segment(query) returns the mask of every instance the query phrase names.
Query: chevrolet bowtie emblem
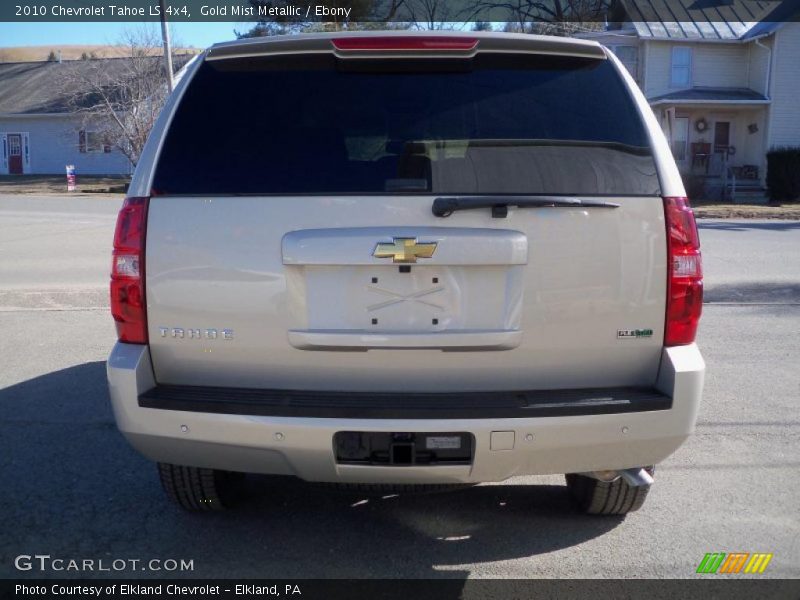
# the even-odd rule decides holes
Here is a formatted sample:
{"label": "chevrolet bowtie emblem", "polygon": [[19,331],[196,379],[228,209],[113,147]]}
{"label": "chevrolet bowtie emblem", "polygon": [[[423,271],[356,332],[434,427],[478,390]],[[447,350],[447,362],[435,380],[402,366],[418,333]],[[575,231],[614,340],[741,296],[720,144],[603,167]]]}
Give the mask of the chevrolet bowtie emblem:
{"label": "chevrolet bowtie emblem", "polygon": [[418,243],[416,238],[393,238],[393,243],[378,243],[372,255],[377,258],[392,258],[394,263],[416,263],[418,258],[431,258],[437,247],[437,242],[422,243]]}

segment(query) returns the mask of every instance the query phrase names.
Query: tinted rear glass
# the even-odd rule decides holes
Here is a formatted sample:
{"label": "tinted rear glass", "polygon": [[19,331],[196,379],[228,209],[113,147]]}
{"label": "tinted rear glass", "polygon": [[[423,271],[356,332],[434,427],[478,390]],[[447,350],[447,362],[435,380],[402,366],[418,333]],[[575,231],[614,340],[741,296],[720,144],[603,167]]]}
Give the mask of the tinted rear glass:
{"label": "tinted rear glass", "polygon": [[351,193],[522,194],[659,194],[659,184],[646,132],[631,97],[609,61],[557,57],[485,54],[468,61],[337,60],[333,55],[227,60],[204,63],[188,87],[165,140],[155,176],[154,189],[163,194],[343,194]]}

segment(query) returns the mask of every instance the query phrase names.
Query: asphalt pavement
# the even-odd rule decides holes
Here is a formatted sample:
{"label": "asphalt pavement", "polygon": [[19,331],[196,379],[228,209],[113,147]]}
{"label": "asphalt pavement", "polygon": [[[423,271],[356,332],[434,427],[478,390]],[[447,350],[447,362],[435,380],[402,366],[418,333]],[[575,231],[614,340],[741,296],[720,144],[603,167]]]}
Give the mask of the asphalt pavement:
{"label": "asphalt pavement", "polygon": [[[656,483],[643,509],[623,519],[580,516],[570,510],[562,477],[524,477],[443,494],[371,497],[333,491],[289,479],[250,477],[248,498],[236,511],[207,515],[187,514],[172,506],[162,494],[153,465],[132,450],[116,430],[108,401],[103,363],[115,339],[106,294],[113,224],[121,200],[115,197],[0,196],[0,577],[92,576],[88,573],[16,571],[14,557],[35,553],[70,559],[193,559],[193,571],[169,573],[177,577],[496,577],[693,577],[705,552],[769,552],[775,554],[763,577],[800,578],[800,222],[708,221],[701,222],[707,299],[698,339],[709,367],[696,434],[656,470]],[[130,569],[96,576],[155,577],[166,573]]]}

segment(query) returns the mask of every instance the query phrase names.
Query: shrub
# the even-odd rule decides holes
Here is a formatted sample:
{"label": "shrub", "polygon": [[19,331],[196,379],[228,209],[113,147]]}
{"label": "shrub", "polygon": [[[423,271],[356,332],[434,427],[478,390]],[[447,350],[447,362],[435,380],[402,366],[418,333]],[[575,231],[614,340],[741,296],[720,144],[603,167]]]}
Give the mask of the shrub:
{"label": "shrub", "polygon": [[766,181],[771,201],[794,201],[800,198],[800,147],[785,147],[783,148],[774,148],[767,153],[767,172]]}

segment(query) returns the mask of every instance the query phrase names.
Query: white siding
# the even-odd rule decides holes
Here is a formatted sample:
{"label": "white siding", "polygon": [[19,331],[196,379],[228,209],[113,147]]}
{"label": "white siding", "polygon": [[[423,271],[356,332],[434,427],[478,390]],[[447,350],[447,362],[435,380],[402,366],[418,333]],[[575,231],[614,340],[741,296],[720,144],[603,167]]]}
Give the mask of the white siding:
{"label": "white siding", "polygon": [[[767,95],[767,73],[769,66],[769,51],[750,42],[747,46],[749,54],[748,65],[748,82],[747,87],[762,94]],[[772,47],[772,37],[761,40],[761,44],[768,47]]]}
{"label": "white siding", "polygon": [[668,93],[673,90],[670,87],[671,59],[671,48],[672,44],[656,42],[646,42],[647,48],[645,55],[647,59],[646,70],[643,80],[646,84],[645,91],[646,96],[650,97]]}
{"label": "white siding", "polygon": [[[737,148],[737,153],[733,160],[733,165],[758,165],[761,177],[765,176],[766,161],[765,163],[764,140],[766,121],[766,108],[753,109],[743,109],[734,123],[733,143]],[[750,132],[749,125],[755,125],[756,132]]]}
{"label": "white siding", "polygon": [[694,85],[706,87],[734,87],[745,88],[748,84],[748,49],[745,45],[737,44],[701,44],[693,46],[693,76]]}
{"label": "white siding", "polygon": [[[113,150],[109,153],[79,153],[78,131],[80,127],[78,122],[69,116],[59,117],[33,117],[22,118],[0,118],[0,134],[15,133],[29,133],[29,163],[25,169],[25,174],[64,174],[66,164],[74,164],[78,175],[85,174],[129,174],[131,170],[128,161],[120,152]],[[0,173],[6,173],[7,169],[0,159]]]}
{"label": "white siding", "polygon": [[[748,46],[739,44],[695,43],[680,43],[681,47],[688,47],[692,49],[692,66],[691,87],[748,87],[748,61],[749,55]],[[679,43],[661,42],[648,42],[648,59],[646,80],[647,84],[646,93],[649,98],[676,91],[676,88],[671,85],[671,49]]]}
{"label": "white siding", "polygon": [[771,103],[768,147],[781,146],[800,146],[800,22],[788,22],[776,32],[771,87],[772,105]]}

